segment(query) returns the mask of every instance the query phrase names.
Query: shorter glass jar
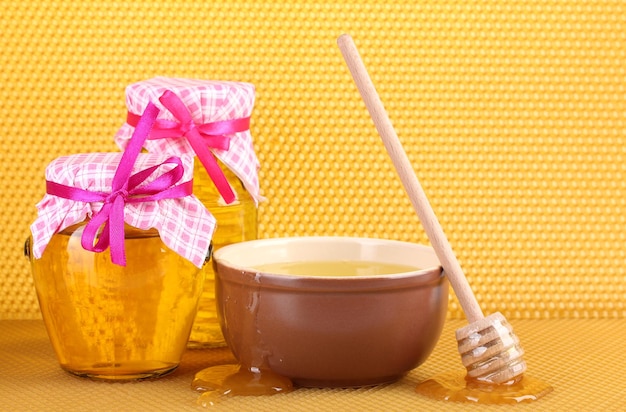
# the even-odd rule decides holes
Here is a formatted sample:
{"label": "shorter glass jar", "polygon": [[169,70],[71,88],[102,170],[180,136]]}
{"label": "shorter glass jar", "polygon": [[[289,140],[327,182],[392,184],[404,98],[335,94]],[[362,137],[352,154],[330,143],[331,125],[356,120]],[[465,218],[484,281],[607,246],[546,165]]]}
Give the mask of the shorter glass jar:
{"label": "shorter glass jar", "polygon": [[196,266],[167,247],[161,240],[156,230],[141,230],[125,225],[125,237],[126,267],[111,263],[109,251],[96,253],[84,250],[81,245],[82,233],[87,221],[69,227],[53,236],[40,259],[33,259],[29,253],[35,285],[44,322],[61,367],[72,374],[94,379],[114,381],[135,380],[158,377],[173,371],[179,364],[187,343],[203,286],[203,276]]}

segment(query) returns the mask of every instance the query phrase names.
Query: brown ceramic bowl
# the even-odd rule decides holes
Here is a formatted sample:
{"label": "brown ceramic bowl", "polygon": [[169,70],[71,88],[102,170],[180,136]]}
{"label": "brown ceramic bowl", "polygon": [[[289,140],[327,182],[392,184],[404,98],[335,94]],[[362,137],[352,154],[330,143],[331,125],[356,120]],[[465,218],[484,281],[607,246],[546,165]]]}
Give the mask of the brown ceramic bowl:
{"label": "brown ceramic bowl", "polygon": [[[295,237],[256,240],[225,246],[214,253],[213,262],[216,274],[216,295],[221,325],[227,343],[243,368],[268,368],[280,375],[290,378],[296,385],[310,387],[351,387],[371,385],[394,381],[425,361],[438,341],[446,316],[448,297],[448,283],[432,248],[416,244],[390,240],[340,237]],[[339,272],[331,276],[281,274],[256,268],[279,262],[310,262],[314,261],[346,261],[377,262],[410,266],[417,269],[403,269],[401,273],[391,273],[379,275],[347,275]]]}

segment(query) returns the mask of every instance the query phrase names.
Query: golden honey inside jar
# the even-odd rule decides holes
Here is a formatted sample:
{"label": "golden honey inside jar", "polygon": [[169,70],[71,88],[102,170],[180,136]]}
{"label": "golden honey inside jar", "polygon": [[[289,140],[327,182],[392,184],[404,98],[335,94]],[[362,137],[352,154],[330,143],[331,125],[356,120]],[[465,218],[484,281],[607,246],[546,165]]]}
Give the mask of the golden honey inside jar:
{"label": "golden honey inside jar", "polygon": [[82,249],[81,238],[86,222],[71,226],[53,236],[40,259],[31,259],[33,275],[42,314],[50,339],[62,368],[75,375],[107,380],[132,380],[158,377],[174,370],[179,364],[188,339],[202,287],[203,279],[199,269],[193,264],[170,249],[163,243],[156,230],[141,230],[125,225],[126,267],[111,263],[110,252],[95,253]]}

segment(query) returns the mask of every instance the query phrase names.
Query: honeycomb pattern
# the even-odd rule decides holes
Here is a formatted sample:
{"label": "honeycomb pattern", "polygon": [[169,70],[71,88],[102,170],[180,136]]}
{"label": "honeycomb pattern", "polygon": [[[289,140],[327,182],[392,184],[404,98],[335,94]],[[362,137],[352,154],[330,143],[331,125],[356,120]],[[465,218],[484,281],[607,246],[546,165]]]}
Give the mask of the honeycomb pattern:
{"label": "honeycomb pattern", "polygon": [[[2,173],[0,254],[4,263],[0,279],[0,318],[38,318],[36,297],[22,245],[44,189],[43,170],[54,157],[71,153],[116,150],[112,137],[124,120],[124,86],[157,75],[180,77],[250,81],[258,87],[252,130],[261,164],[261,189],[269,200],[260,207],[260,237],[329,234],[392,238],[423,243],[428,242],[362,103],[336,45],[336,37],[345,32],[352,34],[420,179],[485,312],[501,311],[508,318],[593,318],[626,316],[625,248],[626,242],[626,6],[622,1],[561,0],[510,2],[483,0],[376,2],[216,2],[194,1],[92,2],[0,0],[0,121],[3,125],[0,143],[5,160]],[[464,316],[452,295],[449,316],[456,319]]]}

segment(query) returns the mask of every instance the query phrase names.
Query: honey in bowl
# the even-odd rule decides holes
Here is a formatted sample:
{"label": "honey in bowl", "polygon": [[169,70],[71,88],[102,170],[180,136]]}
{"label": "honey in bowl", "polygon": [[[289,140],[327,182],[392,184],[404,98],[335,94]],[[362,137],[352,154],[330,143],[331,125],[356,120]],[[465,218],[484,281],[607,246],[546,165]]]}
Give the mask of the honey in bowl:
{"label": "honey in bowl", "polygon": [[257,265],[253,268],[260,272],[289,275],[306,276],[337,277],[366,276],[375,276],[398,273],[413,272],[420,269],[410,265],[373,261],[345,260],[338,260],[326,261],[317,261],[295,262],[291,261],[287,262],[281,262]]}

